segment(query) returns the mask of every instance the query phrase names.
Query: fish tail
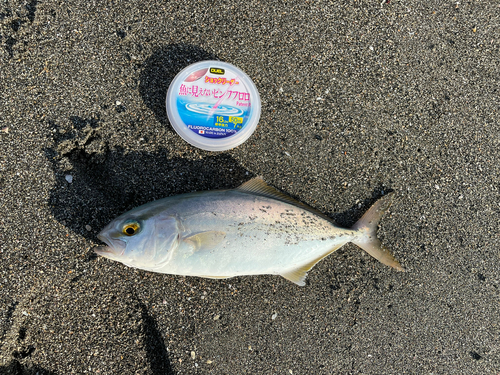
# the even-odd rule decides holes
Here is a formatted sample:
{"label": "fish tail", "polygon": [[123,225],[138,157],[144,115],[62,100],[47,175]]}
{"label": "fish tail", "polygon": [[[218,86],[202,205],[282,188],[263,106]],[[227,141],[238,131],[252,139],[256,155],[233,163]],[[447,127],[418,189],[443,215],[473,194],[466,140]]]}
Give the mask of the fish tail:
{"label": "fish tail", "polygon": [[373,257],[383,263],[400,271],[404,271],[404,269],[394,257],[388,249],[383,246],[381,242],[377,237],[378,224],[382,216],[388,209],[392,203],[393,193],[390,193],[380,199],[363,215],[359,221],[354,224],[352,230],[358,231],[360,235],[354,240],[352,242],[364,250]]}

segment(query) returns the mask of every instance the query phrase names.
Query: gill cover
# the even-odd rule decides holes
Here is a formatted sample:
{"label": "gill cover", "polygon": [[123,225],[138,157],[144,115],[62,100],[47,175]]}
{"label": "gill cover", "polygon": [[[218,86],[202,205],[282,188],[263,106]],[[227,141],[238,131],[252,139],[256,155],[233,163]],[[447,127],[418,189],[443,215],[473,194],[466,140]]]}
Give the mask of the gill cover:
{"label": "gill cover", "polygon": [[142,267],[154,270],[164,265],[171,257],[173,251],[178,245],[180,239],[179,224],[176,218],[171,216],[164,216],[160,215],[147,220],[144,226],[138,234],[128,238],[125,254],[131,259],[133,259],[132,265],[136,267]]}

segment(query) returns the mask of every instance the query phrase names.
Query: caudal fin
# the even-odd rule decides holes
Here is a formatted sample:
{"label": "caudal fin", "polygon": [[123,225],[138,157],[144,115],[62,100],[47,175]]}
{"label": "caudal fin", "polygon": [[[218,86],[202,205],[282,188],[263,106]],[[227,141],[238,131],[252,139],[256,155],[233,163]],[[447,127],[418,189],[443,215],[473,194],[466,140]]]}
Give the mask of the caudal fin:
{"label": "caudal fin", "polygon": [[373,257],[381,262],[398,270],[403,271],[405,270],[394,257],[389,250],[385,248],[377,237],[378,224],[381,218],[390,206],[392,203],[393,193],[390,193],[377,201],[362,217],[351,229],[364,233],[352,242],[360,247]]}

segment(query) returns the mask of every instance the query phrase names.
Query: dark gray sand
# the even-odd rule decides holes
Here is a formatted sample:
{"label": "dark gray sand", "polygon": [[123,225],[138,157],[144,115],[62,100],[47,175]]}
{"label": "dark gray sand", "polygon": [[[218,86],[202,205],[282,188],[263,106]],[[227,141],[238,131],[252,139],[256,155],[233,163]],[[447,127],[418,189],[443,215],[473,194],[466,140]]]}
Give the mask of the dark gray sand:
{"label": "dark gray sand", "polygon": [[[500,7],[497,1],[366,1],[318,2],[240,1],[101,1],[5,0],[0,3],[0,374],[500,374],[500,50]],[[96,256],[91,249],[100,243],[95,234],[117,215],[151,200],[191,191],[235,187],[254,176],[262,176],[268,183],[331,216],[342,226],[351,226],[384,191],[395,191],[395,204],[381,222],[379,235],[408,271],[402,274],[379,263],[353,245],[347,245],[314,267],[302,288],[276,276],[240,277],[221,281],[148,273]],[[244,145],[223,153],[204,152],[185,143],[172,129],[165,115],[164,100],[169,83],[183,67],[202,59],[219,59],[240,67],[254,80],[262,99],[263,110],[258,129]]]}

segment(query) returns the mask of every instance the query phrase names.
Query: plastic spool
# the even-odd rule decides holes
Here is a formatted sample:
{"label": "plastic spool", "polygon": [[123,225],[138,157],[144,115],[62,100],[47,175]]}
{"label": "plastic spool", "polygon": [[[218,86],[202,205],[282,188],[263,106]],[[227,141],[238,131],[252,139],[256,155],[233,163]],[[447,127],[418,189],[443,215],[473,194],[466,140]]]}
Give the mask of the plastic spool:
{"label": "plastic spool", "polygon": [[256,129],[261,114],[261,101],[256,87],[250,78],[242,71],[231,64],[218,61],[203,61],[191,65],[182,70],[173,80],[168,90],[166,100],[167,115],[171,124],[178,134],[186,141],[199,148],[210,151],[224,151],[235,147],[246,141]]}

